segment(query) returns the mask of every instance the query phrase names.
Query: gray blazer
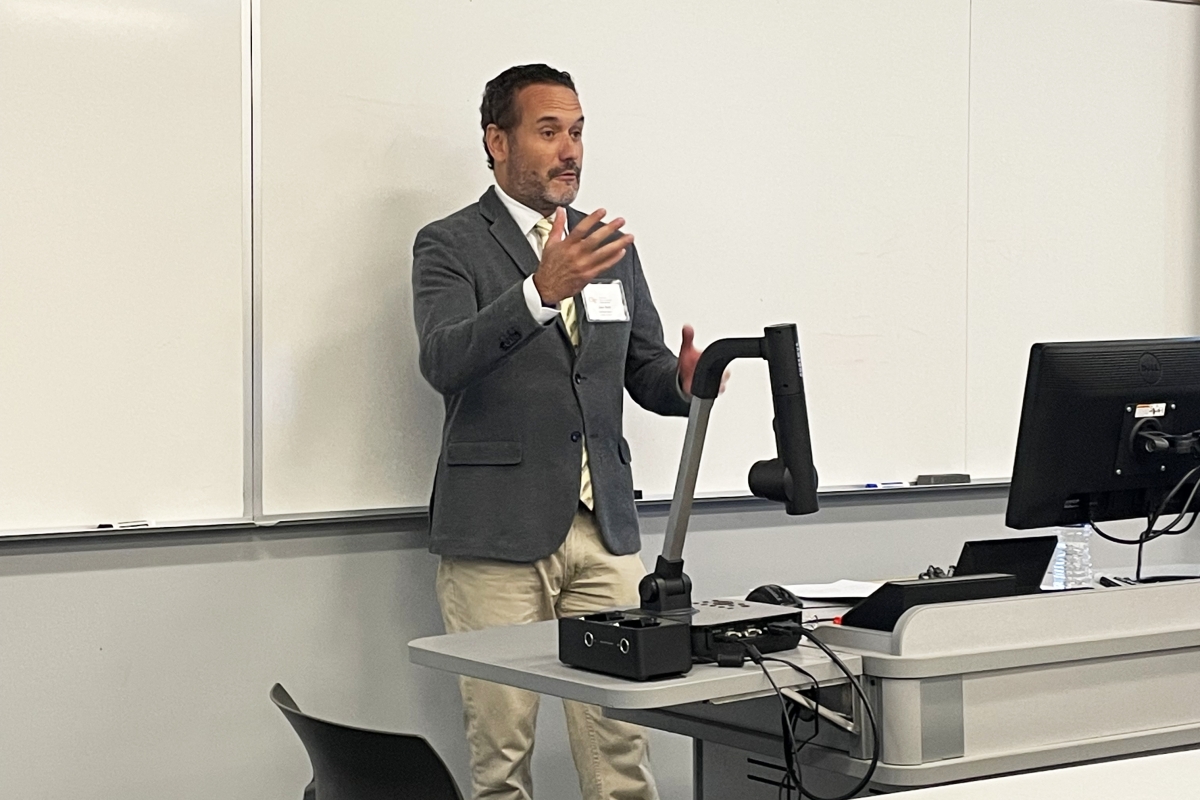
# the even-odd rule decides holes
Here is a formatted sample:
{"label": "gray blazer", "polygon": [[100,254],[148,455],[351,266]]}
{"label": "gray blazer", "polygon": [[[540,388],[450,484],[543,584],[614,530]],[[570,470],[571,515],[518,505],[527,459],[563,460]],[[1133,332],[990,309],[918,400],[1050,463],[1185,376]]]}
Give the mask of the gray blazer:
{"label": "gray blazer", "polygon": [[[415,238],[412,276],[415,320],[419,340],[421,373],[445,400],[445,417],[431,506],[431,551],[440,555],[530,562],[553,553],[565,539],[578,504],[582,443],[586,437],[597,519],[607,548],[616,555],[638,552],[640,541],[631,477],[629,445],[622,435],[623,387],[642,406],[659,414],[687,415],[689,402],[677,384],[677,359],[665,345],[662,328],[634,247],[601,278],[621,280],[629,309],[630,322],[590,324],[580,308],[580,346],[576,354],[560,318],[548,326],[537,323],[528,311],[521,284],[539,266],[534,252],[492,187],[477,202],[422,229]],[[577,225],[584,215],[568,208],[569,226]]]}

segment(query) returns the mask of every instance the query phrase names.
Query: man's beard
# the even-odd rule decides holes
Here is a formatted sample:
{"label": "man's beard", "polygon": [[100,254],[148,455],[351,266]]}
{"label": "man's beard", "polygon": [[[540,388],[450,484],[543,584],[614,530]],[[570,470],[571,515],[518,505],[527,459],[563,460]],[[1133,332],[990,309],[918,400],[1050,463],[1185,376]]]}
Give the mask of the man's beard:
{"label": "man's beard", "polygon": [[[526,168],[524,162],[518,157],[510,157],[510,168],[513,181],[514,199],[536,210],[542,210],[569,205],[577,196],[581,175],[581,164],[575,161],[555,167],[544,179],[535,169]],[[556,176],[569,171],[574,172],[577,178],[573,184],[562,185],[560,191],[554,191],[555,185],[553,181]]]}

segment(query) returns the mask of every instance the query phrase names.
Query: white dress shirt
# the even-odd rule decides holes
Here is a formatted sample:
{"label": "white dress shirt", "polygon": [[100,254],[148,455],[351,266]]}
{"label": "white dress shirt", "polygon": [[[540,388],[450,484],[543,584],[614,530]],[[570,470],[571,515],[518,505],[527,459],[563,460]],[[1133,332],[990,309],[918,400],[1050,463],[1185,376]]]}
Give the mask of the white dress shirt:
{"label": "white dress shirt", "polygon": [[[496,193],[527,240],[539,260],[542,254],[541,241],[534,227],[543,217],[540,213],[524,205],[507,195],[500,186],[495,184]],[[553,321],[561,313],[558,303],[551,307],[545,306],[530,275],[523,283],[523,291],[527,306],[534,319],[544,325]]]}

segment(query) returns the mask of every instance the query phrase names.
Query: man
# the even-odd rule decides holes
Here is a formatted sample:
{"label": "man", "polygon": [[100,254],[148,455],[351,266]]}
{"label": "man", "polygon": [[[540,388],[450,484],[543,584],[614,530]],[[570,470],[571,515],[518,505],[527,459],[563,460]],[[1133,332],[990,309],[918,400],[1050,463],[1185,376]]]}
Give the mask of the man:
{"label": "man", "polygon": [[[604,208],[587,215],[570,208],[581,179],[583,115],[570,75],[541,64],[511,67],[486,85],[481,111],[484,145],[496,182],[476,203],[419,231],[414,245],[413,294],[422,375],[444,396],[446,414],[431,506],[431,551],[441,556],[436,588],[448,632],[543,620],[638,602],[637,583],[643,574],[628,445],[622,435],[623,388],[643,407],[663,415],[687,415],[692,375],[699,355],[687,326],[678,359],[668,350],[631,235],[622,232],[623,218],[604,222]],[[475,798],[526,800],[532,796],[530,769],[538,695],[465,677],[461,684]],[[572,753],[585,800],[657,798],[641,729],[605,718],[597,707],[565,702]]]}

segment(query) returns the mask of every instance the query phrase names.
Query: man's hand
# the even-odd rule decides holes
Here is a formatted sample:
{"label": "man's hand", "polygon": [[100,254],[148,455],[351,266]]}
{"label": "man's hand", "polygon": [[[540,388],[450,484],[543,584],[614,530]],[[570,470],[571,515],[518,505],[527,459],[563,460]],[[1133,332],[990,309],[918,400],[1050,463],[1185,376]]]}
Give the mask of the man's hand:
{"label": "man's hand", "polygon": [[602,207],[586,217],[564,238],[563,233],[566,223],[565,211],[561,207],[556,209],[552,228],[538,268],[533,277],[534,286],[545,303],[555,304],[578,293],[586,285],[621,259],[634,238],[632,234],[624,234],[606,243],[609,238],[619,232],[626,220],[619,217],[605,224],[601,224],[606,211]]}
{"label": "man's hand", "polygon": [[[694,328],[689,325],[684,325],[682,331],[682,342],[678,357],[678,370],[681,387],[686,394],[690,395],[692,382],[696,366],[702,352],[694,346]],[[719,394],[724,392],[729,376],[729,371],[727,370],[723,373],[719,390]]]}

